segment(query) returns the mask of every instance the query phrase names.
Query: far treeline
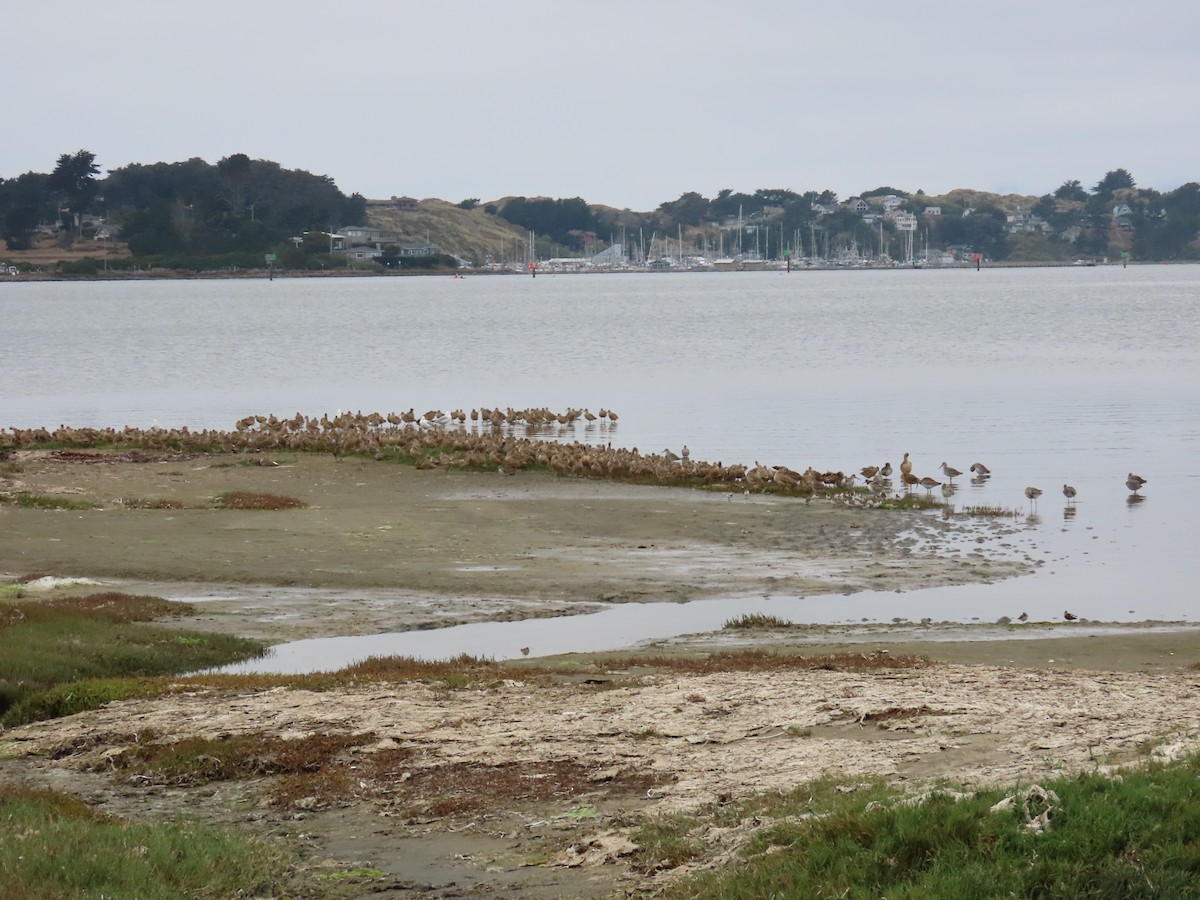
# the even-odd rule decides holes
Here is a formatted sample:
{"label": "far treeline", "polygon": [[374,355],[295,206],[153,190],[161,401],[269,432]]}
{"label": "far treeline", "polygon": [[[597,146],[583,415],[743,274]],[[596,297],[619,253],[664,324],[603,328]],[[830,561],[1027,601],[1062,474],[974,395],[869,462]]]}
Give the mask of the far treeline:
{"label": "far treeline", "polygon": [[[902,260],[922,250],[976,253],[992,261],[1049,262],[1128,256],[1140,261],[1200,261],[1200,184],[1192,182],[1167,193],[1138,187],[1129,171],[1116,168],[1088,190],[1075,179],[1040,197],[1003,196],[964,189],[934,197],[883,186],[844,200],[832,192],[760,189],[748,194],[725,189],[712,198],[690,191],[650,212],[623,211],[570,199],[512,197],[485,204],[473,197],[454,205],[432,201],[420,204],[445,218],[487,219],[514,242],[532,232],[538,257],[593,255],[620,241],[625,258],[754,253],[770,258],[832,257],[851,252]],[[102,174],[93,152],[81,150],[59,157],[53,171],[0,179],[0,233],[9,251],[20,252],[52,237],[61,246],[98,239],[123,242],[130,255],[107,256],[104,267],[194,270],[262,268],[268,258],[276,268],[312,270],[351,266],[351,255],[337,249],[331,236],[348,227],[374,224],[372,206],[359,194],[344,195],[331,178],[234,153],[213,165],[199,158],[173,163],[133,164]],[[436,255],[400,258],[400,246],[382,243],[369,266],[395,268],[454,266],[457,258],[481,265],[504,250],[469,239],[477,228],[441,232]],[[60,271],[86,274],[98,266],[96,258],[58,263]]]}

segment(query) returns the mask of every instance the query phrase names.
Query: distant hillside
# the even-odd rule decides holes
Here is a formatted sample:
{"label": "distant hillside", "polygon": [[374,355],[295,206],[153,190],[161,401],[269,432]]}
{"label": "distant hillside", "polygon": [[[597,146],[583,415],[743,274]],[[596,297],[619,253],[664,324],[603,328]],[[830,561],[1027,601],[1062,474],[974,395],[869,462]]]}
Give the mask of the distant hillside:
{"label": "distant hillside", "polygon": [[480,264],[489,256],[511,258],[515,247],[528,239],[525,230],[487,213],[482,207],[466,210],[443,200],[428,199],[419,202],[417,210],[400,210],[393,206],[381,206],[370,200],[367,209],[368,225],[397,235],[400,243],[414,243],[431,242],[439,252],[453,254]]}

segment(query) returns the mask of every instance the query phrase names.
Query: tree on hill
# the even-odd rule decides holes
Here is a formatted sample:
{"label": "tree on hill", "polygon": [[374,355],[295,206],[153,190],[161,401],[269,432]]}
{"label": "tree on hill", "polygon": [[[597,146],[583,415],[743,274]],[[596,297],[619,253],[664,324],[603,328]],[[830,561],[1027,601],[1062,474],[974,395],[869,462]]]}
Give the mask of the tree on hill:
{"label": "tree on hill", "polygon": [[508,200],[500,211],[500,216],[509,222],[533,232],[556,243],[575,250],[583,249],[585,235],[598,233],[599,224],[587,203],[581,198],[560,199],[515,197]]}
{"label": "tree on hill", "polygon": [[659,211],[663,214],[669,225],[676,225],[693,226],[698,225],[708,217],[710,208],[710,201],[697,192],[685,192],[676,200],[662,203],[659,207]]}
{"label": "tree on hill", "polygon": [[71,225],[77,227],[82,234],[82,214],[91,204],[98,192],[97,176],[100,170],[95,161],[95,153],[82,149],[73,154],[63,154],[59,157],[55,168],[50,175],[49,186],[62,197],[71,218]]}
{"label": "tree on hill", "polygon": [[1008,250],[1004,228],[1006,217],[1004,213],[996,207],[988,205],[975,208],[969,215],[950,217],[943,215],[939,230],[941,238],[947,246],[958,245],[969,247],[974,251],[981,253],[988,259],[998,260],[1006,258]]}
{"label": "tree on hill", "polygon": [[1133,177],[1127,170],[1121,168],[1108,172],[1094,188],[1093,191],[1098,197],[1109,198],[1119,189],[1131,189],[1136,187]]}
{"label": "tree on hill", "polygon": [[112,171],[105,183],[107,204],[112,214],[122,222],[122,233],[134,255],[260,253],[306,231],[329,231],[341,226],[365,223],[365,199],[358,195],[344,196],[330,178],[299,170],[286,170],[273,161],[251,160],[244,154],[233,154],[213,166],[199,158],[184,162],[129,166]]}
{"label": "tree on hill", "polygon": [[1082,186],[1080,180],[1070,180],[1063,183],[1054,193],[1055,198],[1066,200],[1087,201],[1088,195],[1086,191]]}
{"label": "tree on hill", "polygon": [[30,249],[34,232],[39,223],[56,219],[58,206],[55,200],[55,192],[49,187],[49,175],[29,172],[13,179],[0,180],[0,235],[4,238],[7,249],[17,251]]}

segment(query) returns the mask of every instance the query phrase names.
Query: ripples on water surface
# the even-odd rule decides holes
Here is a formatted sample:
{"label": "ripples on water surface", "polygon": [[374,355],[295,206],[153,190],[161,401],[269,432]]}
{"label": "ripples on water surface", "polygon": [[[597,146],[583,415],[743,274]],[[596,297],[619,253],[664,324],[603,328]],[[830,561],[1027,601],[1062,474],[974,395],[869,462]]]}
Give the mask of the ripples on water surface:
{"label": "ripples on water surface", "polygon": [[[246,413],[306,414],[488,406],[611,407],[622,415],[615,430],[579,424],[564,437],[657,451],[689,444],[694,458],[851,470],[912,454],[918,474],[938,477],[943,459],[962,470],[980,459],[996,474],[980,488],[964,478],[955,503],[1029,509],[1022,491],[1030,483],[1046,491],[1028,527],[1047,563],[1038,575],[958,593],[962,621],[999,609],[1058,619],[1064,607],[1097,619],[1187,619],[1193,615],[1200,564],[1194,549],[1200,515],[1200,266],[890,271],[443,278],[301,279],[86,283],[7,283],[0,286],[5,363],[0,393],[0,426],[175,425],[229,428]],[[920,619],[933,593],[915,592],[891,601],[894,615]],[[1129,504],[1123,478],[1132,469],[1149,479],[1144,502]],[[1075,514],[1065,518],[1061,484],[1069,481],[1080,490]]]}

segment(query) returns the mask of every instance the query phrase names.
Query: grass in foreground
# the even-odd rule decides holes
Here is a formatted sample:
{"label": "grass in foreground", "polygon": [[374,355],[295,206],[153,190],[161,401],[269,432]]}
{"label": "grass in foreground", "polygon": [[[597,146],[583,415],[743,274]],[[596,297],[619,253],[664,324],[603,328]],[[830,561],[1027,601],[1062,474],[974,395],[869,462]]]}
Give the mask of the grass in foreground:
{"label": "grass in foreground", "polygon": [[158,692],[144,680],[160,675],[174,675],[261,655],[264,647],[258,642],[216,634],[181,631],[148,624],[151,620],[172,615],[191,615],[192,607],[157,598],[110,592],[45,601],[33,600],[0,601],[0,725],[7,727],[95,708],[109,701]]}
{"label": "grass in foreground", "polygon": [[280,848],[237,832],[184,824],[135,824],[99,813],[73,796],[0,784],[0,833],[7,835],[0,843],[0,895],[9,900],[48,898],[138,897],[143,898],[300,896],[288,886],[288,874],[295,861]]}
{"label": "grass in foreground", "polygon": [[79,500],[67,497],[18,492],[14,494],[0,494],[0,502],[14,505],[20,508],[35,509],[64,510],[90,510],[99,508],[98,504],[88,501]]}
{"label": "grass in foreground", "polygon": [[[681,898],[842,897],[853,898],[1004,897],[1155,898],[1200,896],[1200,807],[1195,801],[1200,764],[1196,756],[1179,764],[1149,766],[1116,779],[1091,774],[1042,782],[1057,795],[1047,832],[1030,831],[1020,805],[994,813],[991,808],[1006,795],[997,789],[958,799],[939,793],[916,805],[901,804],[890,790],[878,785],[844,794],[808,785],[783,798],[761,798],[752,805],[707,812],[716,822],[681,823],[670,839],[657,836],[652,846],[686,846],[708,825],[749,814],[776,820],[753,837],[729,871],[691,878],[676,886],[667,896]],[[644,849],[643,863],[653,868],[657,860]]]}

